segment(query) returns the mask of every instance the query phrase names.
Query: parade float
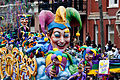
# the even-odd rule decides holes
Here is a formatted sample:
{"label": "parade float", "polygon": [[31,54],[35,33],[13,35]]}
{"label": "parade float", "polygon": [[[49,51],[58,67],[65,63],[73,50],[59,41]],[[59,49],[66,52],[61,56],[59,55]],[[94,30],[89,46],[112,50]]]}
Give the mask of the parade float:
{"label": "parade float", "polygon": [[[28,16],[24,14],[23,15],[19,15],[20,19],[20,26],[18,30],[19,32],[19,38],[20,38],[22,42],[21,42],[18,40],[13,38],[13,34],[12,36],[11,33],[3,33],[5,34],[1,36],[6,38],[4,39],[9,42],[5,43],[6,45],[9,44],[9,46],[7,47],[1,47],[0,57],[1,62],[0,64],[3,66],[0,66],[1,75],[1,79],[10,79],[14,80],[19,79],[23,80],[24,79],[30,79],[35,80],[35,79],[39,80],[43,79],[44,80],[49,79],[47,80],[55,79],[53,80],[63,79],[67,79],[71,76],[70,75],[75,73],[76,71],[77,73],[77,63],[75,64],[73,60],[76,60],[75,58],[73,59],[73,57],[68,53],[64,51],[69,45],[70,43],[70,31],[72,30],[70,24],[72,18],[78,19],[77,20],[80,25],[80,29],[81,29],[82,25],[80,16],[78,11],[73,8],[65,8],[62,6],[61,6],[57,9],[56,14],[54,14],[50,11],[46,10],[41,11],[39,17],[40,22],[43,33],[41,33],[37,35],[33,33],[29,32],[29,29],[27,25],[28,20]],[[52,70],[56,70],[56,74],[55,76],[51,76],[50,71]],[[46,28],[47,25],[47,32],[45,32]],[[80,30],[79,29],[77,33],[78,35]],[[7,36],[5,35],[10,34]]]}

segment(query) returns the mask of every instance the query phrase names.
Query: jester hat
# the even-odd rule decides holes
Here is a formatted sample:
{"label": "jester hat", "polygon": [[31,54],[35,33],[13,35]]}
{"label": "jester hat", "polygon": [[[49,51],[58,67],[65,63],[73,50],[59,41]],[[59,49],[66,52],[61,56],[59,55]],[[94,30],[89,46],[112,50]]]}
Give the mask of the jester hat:
{"label": "jester hat", "polygon": [[27,14],[18,14],[19,17],[31,17],[31,15]]}
{"label": "jester hat", "polygon": [[42,31],[43,31],[44,34],[45,32],[45,26],[49,27],[48,28],[48,31],[54,28],[64,29],[67,28],[71,29],[70,23],[72,19],[73,18],[74,18],[78,21],[80,25],[80,30],[82,26],[82,24],[81,19],[79,13],[76,9],[72,8],[68,7],[70,8],[66,8],[62,6],[58,7],[58,8],[56,12],[56,14],[54,14],[50,11],[46,10],[42,10],[39,15],[39,19]]}

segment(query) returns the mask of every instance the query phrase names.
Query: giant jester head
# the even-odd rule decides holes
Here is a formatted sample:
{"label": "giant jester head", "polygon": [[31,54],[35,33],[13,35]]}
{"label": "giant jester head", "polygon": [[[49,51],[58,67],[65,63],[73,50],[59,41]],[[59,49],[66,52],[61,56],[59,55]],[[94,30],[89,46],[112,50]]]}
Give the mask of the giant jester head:
{"label": "giant jester head", "polygon": [[20,26],[26,27],[27,25],[28,27],[29,20],[31,16],[32,15],[21,14],[19,15],[18,15],[20,19]]}
{"label": "giant jester head", "polygon": [[71,28],[70,23],[72,19],[73,18],[74,18],[78,21],[80,25],[80,30],[82,26],[82,24],[81,19],[78,11],[73,8],[65,8],[62,6],[58,7],[58,8],[56,12],[56,14],[54,14],[50,11],[46,10],[42,10],[39,15],[40,25],[41,23],[41,28],[44,34],[45,33],[46,35],[45,30],[46,28],[48,32],[48,38],[50,39],[50,43],[51,43],[53,48],[58,48],[60,50],[64,50],[69,46],[70,40],[70,32]]}

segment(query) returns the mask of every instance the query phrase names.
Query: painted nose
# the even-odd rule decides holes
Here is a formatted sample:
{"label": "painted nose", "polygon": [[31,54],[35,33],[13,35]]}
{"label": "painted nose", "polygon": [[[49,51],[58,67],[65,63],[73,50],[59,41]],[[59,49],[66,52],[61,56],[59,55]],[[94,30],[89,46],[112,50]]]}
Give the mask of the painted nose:
{"label": "painted nose", "polygon": [[26,22],[25,18],[24,21],[25,22]]}
{"label": "painted nose", "polygon": [[63,36],[61,36],[60,41],[62,43],[66,42],[65,41]]}

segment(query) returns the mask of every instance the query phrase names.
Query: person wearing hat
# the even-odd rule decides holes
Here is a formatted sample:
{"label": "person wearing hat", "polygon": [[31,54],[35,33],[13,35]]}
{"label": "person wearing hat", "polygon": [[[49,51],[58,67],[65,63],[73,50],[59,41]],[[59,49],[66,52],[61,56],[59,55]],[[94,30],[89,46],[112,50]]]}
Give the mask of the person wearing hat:
{"label": "person wearing hat", "polygon": [[81,64],[78,68],[78,72],[70,76],[71,77],[67,80],[86,80],[86,75],[83,71],[82,66]]}

